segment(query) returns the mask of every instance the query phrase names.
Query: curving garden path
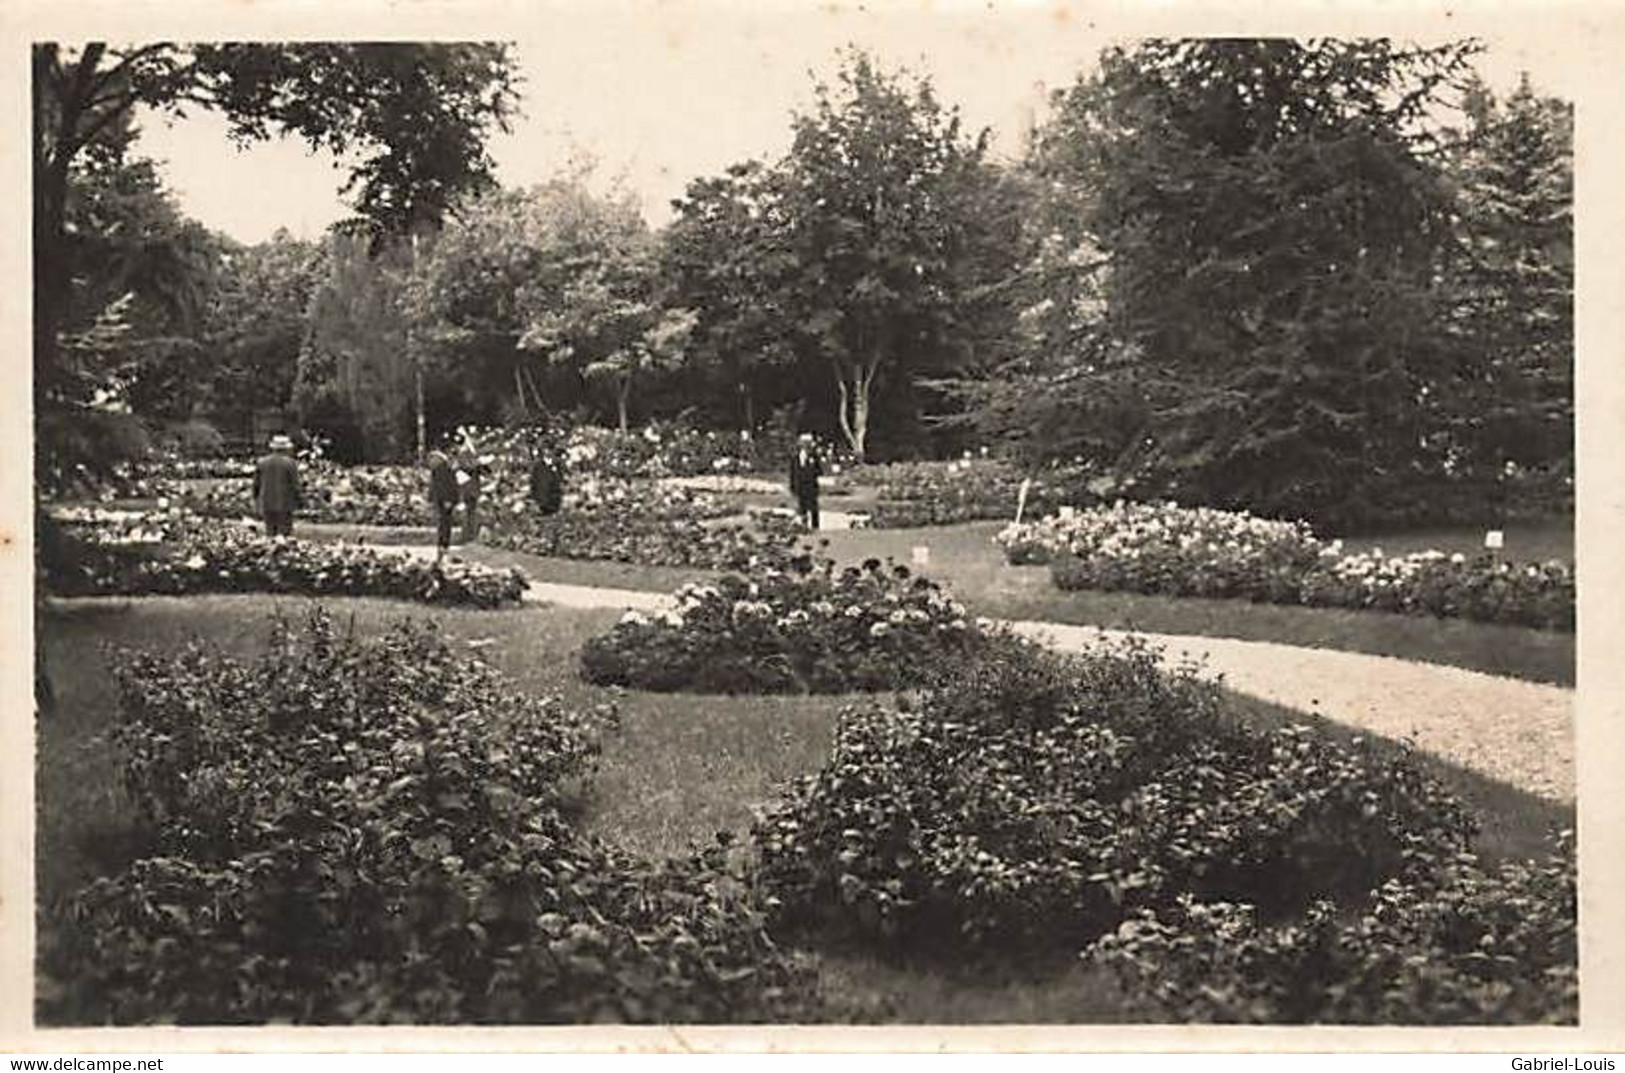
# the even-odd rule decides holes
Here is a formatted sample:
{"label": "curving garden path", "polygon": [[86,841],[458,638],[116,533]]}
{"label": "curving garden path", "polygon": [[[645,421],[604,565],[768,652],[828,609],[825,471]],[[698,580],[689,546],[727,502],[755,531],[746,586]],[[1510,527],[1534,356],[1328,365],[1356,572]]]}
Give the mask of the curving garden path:
{"label": "curving garden path", "polygon": [[[1342,651],[1212,637],[1136,633],[1161,650],[1170,662],[1193,662],[1203,677],[1221,681],[1228,689],[1394,740],[1410,739],[1419,749],[1545,799],[1572,805],[1575,799],[1573,690],[1481,673],[1450,666]],[[656,610],[671,606],[671,597],[662,593],[531,581],[525,603],[571,607]],[[1009,622],[1018,633],[1070,652],[1130,636],[1120,631],[1042,622]],[[431,548],[401,547],[402,552],[433,557]]]}

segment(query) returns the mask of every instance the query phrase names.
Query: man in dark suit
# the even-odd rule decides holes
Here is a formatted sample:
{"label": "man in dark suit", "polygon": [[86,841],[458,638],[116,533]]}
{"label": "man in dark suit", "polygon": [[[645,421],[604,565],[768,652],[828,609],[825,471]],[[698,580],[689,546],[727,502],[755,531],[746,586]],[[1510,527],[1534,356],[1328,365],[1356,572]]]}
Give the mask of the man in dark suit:
{"label": "man in dark suit", "polygon": [[545,515],[557,514],[561,507],[564,487],[562,469],[551,444],[537,449],[534,455],[530,471],[530,497],[540,512]]}
{"label": "man in dark suit", "polygon": [[269,441],[269,453],[258,461],[253,478],[253,497],[264,521],[268,537],[291,536],[293,516],[301,504],[301,491],[297,464],[291,456],[293,444],[289,436],[277,434]]}
{"label": "man in dark suit", "polygon": [[428,458],[429,468],[429,484],[428,497],[435,514],[437,534],[437,560],[444,556],[451,542],[454,515],[461,498],[461,492],[450,458],[442,451],[436,450],[431,452]]}
{"label": "man in dark suit", "polygon": [[807,528],[815,531],[820,528],[819,509],[819,478],[823,473],[813,437],[810,433],[802,433],[798,439],[797,448],[790,461],[790,489],[797,502],[798,517]]}

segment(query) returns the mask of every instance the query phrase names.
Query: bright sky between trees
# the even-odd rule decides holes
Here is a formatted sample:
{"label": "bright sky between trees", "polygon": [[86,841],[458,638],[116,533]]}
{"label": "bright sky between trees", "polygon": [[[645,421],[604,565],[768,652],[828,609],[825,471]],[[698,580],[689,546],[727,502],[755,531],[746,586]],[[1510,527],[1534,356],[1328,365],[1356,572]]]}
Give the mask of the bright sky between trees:
{"label": "bright sky between trees", "polygon": [[[605,188],[617,179],[636,194],[650,223],[663,224],[689,180],[751,157],[771,158],[788,147],[790,112],[810,104],[812,77],[832,77],[840,48],[851,43],[872,51],[885,63],[930,75],[942,100],[961,107],[968,129],[994,128],[996,153],[1013,158],[1051,90],[1070,85],[1113,38],[1111,30],[1053,8],[907,10],[752,9],[718,6],[708,19],[656,8],[546,16],[547,21],[528,20],[511,34],[523,79],[524,113],[491,147],[503,185],[520,187],[546,180],[580,159],[596,160],[595,183]],[[348,212],[338,194],[342,174],[327,155],[312,155],[297,141],[280,141],[234,151],[219,116],[201,113],[170,125],[157,116],[143,117],[142,151],[164,162],[164,173],[187,214],[242,241],[262,241],[281,226],[300,237],[313,237]],[[1564,69],[1537,35],[1491,41],[1479,68],[1495,90],[1505,92],[1527,68],[1541,91],[1572,97]]]}

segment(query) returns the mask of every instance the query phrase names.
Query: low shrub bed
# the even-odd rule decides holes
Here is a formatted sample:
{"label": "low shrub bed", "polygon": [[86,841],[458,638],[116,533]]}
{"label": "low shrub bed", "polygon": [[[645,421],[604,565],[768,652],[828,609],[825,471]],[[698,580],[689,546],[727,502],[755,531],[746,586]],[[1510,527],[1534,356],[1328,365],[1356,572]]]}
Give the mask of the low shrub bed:
{"label": "low shrub bed", "polygon": [[821,1002],[810,965],[772,942],[737,852],[723,845],[663,863],[643,862],[580,834],[569,819],[595,768],[601,736],[614,727],[613,710],[571,711],[552,699],[527,697],[479,661],[456,655],[431,628],[404,624],[378,640],[358,640],[319,612],[304,627],[279,626],[261,658],[242,663],[201,645],[173,655],[125,654],[118,663],[120,745],[130,803],[156,836],[152,854],[64,899],[41,955],[40,1020],[54,1024],[710,1022],[827,1020],[838,1013]]}
{"label": "low shrub bed", "polygon": [[896,704],[870,703],[843,712],[829,762],[818,774],[799,782],[755,830],[765,882],[781,901],[785,924],[853,934],[894,947],[980,955],[1039,954],[1084,946],[1140,908],[1172,906],[1181,895],[1250,902],[1279,917],[1302,911],[1318,897],[1357,894],[1390,877],[1415,875],[1465,848],[1474,824],[1459,804],[1412,766],[1330,743],[1301,728],[1259,733],[1227,717],[1219,693],[1187,672],[1166,674],[1155,655],[1139,647],[1066,660],[1007,639],[997,659],[943,663],[930,686]]}
{"label": "low shrub bed", "polygon": [[1241,513],[1173,504],[1118,503],[1007,527],[995,538],[1012,564],[1049,563],[1054,584],[1062,590],[1126,591],[1182,597],[1229,597],[1265,602],[1430,615],[1568,631],[1574,628],[1575,582],[1573,568],[1566,563],[1515,564],[1498,561],[1487,554],[1475,557],[1429,552],[1386,558],[1379,554],[1344,555],[1340,543],[1318,540],[1304,523],[1268,520]]}
{"label": "low shrub bed", "polygon": [[729,693],[825,693],[895,689],[914,684],[939,663],[965,658],[985,647],[986,635],[959,604],[928,579],[912,576],[907,568],[869,560],[861,567],[841,568],[803,556],[778,568],[725,576],[713,584],[690,584],[676,591],[677,608],[649,617],[633,611],[607,634],[589,641],[582,650],[582,672],[590,682],[651,690]]}
{"label": "low shrub bed", "polygon": [[1172,1022],[1488,1024],[1576,1023],[1578,1003],[1575,858],[1572,845],[1564,845],[1544,861],[1511,862],[1489,872],[1470,859],[1450,862],[1436,875],[1384,884],[1357,915],[1322,901],[1292,925],[1265,924],[1248,905],[1203,902],[1186,896],[1164,911],[1143,910],[1093,947],[1088,956],[1112,970],[1132,1005],[1144,1016]]}
{"label": "low shrub bed", "polygon": [[[871,514],[869,524],[873,528],[906,528],[955,524],[968,521],[1008,518],[1015,515],[1022,481],[1028,476],[1009,463],[1000,460],[968,459],[954,462],[922,462],[864,466],[846,475],[851,482],[875,485],[878,502]],[[1032,475],[1024,512],[1034,516],[1092,499],[1083,486],[1085,476],[1081,470],[1053,469]]]}
{"label": "low shrub bed", "polygon": [[519,603],[528,583],[522,572],[451,560],[439,562],[352,545],[264,538],[248,530],[216,530],[173,523],[166,529],[149,531],[159,536],[162,543],[137,542],[80,531],[72,549],[46,564],[46,585],[60,595],[179,595],[245,592],[291,593],[315,596],[376,596],[447,605],[493,608]]}
{"label": "low shrub bed", "polygon": [[1357,741],[1341,746],[1302,726],[1260,731],[1230,715],[1221,693],[1180,668],[1170,672],[1142,645],[1066,659],[1021,646],[987,660],[947,665],[927,687],[892,701],[853,705],[842,714],[829,762],[761,816],[753,832],[764,886],[779,901],[776,926],[790,933],[953,959],[1037,966],[1060,951],[1080,951],[1115,972],[1134,1011],[1171,1020],[1216,1020],[1485,1023],[1574,1019],[1575,940],[1573,863],[1521,864],[1490,875],[1467,854],[1476,824],[1460,803],[1410,761]]}

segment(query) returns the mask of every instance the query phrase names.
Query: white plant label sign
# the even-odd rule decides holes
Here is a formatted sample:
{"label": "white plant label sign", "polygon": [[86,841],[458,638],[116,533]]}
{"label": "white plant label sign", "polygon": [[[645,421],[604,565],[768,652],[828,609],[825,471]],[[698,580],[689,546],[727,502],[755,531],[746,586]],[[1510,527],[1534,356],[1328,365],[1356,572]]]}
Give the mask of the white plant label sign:
{"label": "white plant label sign", "polygon": [[929,565],[930,555],[930,550],[928,546],[920,545],[911,548],[912,563],[917,566],[924,566]]}
{"label": "white plant label sign", "polygon": [[1484,543],[1485,549],[1499,550],[1504,548],[1504,531],[1498,530],[1488,530],[1485,535]]}

